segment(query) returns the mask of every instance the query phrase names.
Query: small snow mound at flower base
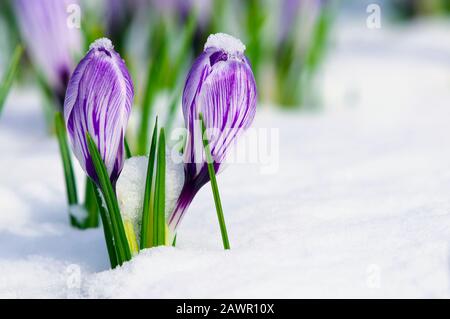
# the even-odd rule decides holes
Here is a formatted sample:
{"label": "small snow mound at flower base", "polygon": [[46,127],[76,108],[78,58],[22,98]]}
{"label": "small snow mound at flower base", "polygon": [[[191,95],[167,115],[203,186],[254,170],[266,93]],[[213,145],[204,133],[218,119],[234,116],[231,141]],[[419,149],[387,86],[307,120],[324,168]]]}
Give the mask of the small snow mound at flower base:
{"label": "small snow mound at flower base", "polygon": [[[148,160],[147,156],[131,157],[125,161],[124,166],[116,186],[119,205],[123,219],[132,222],[136,234],[140,235],[140,229],[147,172]],[[173,210],[184,183],[184,171],[183,162],[175,163],[171,157],[170,149],[166,149],[166,184],[165,213],[167,217]]]}
{"label": "small snow mound at flower base", "polygon": [[222,33],[217,33],[215,34],[211,34],[208,38],[205,44],[204,49],[213,48],[217,48],[223,50],[229,54],[238,53],[244,53],[246,48],[244,44],[238,39],[228,34]]}
{"label": "small snow mound at flower base", "polygon": [[113,50],[114,48],[114,47],[110,39],[109,39],[105,37],[104,38],[100,38],[95,41],[89,46],[89,50],[95,49],[104,48],[108,50]]}
{"label": "small snow mound at flower base", "polygon": [[[139,157],[133,157],[125,161],[123,169],[116,186],[119,205],[122,216],[126,220],[137,221],[142,211],[143,201],[143,196],[145,188],[146,173],[148,162],[148,158],[144,155]],[[137,225],[135,225],[135,232]]]}

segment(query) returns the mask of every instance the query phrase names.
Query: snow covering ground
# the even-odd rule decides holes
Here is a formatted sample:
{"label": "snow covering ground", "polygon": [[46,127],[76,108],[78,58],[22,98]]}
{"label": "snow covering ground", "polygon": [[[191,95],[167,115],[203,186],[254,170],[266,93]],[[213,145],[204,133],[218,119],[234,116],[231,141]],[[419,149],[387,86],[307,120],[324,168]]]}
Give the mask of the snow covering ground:
{"label": "snow covering ground", "polygon": [[[108,271],[108,260],[101,230],[77,231],[68,226],[62,170],[55,140],[47,136],[36,93],[14,91],[0,120],[0,297],[80,297],[84,298],[137,297],[160,298],[258,297],[275,298],[319,297],[449,297],[450,244],[450,60],[449,25],[440,23],[420,23],[407,27],[367,30],[363,20],[358,24],[343,26],[337,29],[337,41],[324,75],[324,113],[282,113],[261,105],[254,126],[280,129],[280,167],[276,174],[264,175],[256,164],[233,164],[218,177],[232,247],[231,251],[223,251],[210,188],[207,184],[196,198],[181,226],[176,248],[168,247],[147,250],[119,269]],[[81,183],[83,174],[77,171]]]}

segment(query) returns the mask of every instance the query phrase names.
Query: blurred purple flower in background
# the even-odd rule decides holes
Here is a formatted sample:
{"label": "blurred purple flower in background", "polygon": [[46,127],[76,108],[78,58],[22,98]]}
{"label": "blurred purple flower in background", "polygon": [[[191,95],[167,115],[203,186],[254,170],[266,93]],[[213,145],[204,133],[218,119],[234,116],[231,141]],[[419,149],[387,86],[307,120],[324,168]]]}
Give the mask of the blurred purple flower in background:
{"label": "blurred purple flower in background", "polygon": [[[280,16],[280,25],[279,38],[280,42],[287,40],[291,37],[295,36],[299,37],[306,36],[311,33],[311,30],[320,12],[321,7],[325,4],[326,0],[284,0],[282,2]],[[299,35],[298,30],[299,26],[301,29]],[[301,21],[301,27],[299,24]]]}
{"label": "blurred purple flower in background", "polygon": [[69,14],[67,11],[69,5],[78,4],[78,0],[15,0],[13,3],[19,26],[28,53],[34,65],[43,76],[52,89],[62,106],[68,80],[75,66],[74,60],[74,56],[81,53],[82,45],[82,41],[80,29],[68,23]]}
{"label": "blurred purple flower in background", "polygon": [[197,16],[198,27],[205,28],[210,19],[212,6],[213,4],[211,0],[177,0],[177,5],[180,16],[183,21],[187,20],[188,16],[190,15],[193,10],[196,10]]}
{"label": "blurred purple flower in background", "polygon": [[184,156],[185,181],[174,211],[169,217],[169,228],[173,235],[187,208],[200,188],[209,181],[206,158],[203,149],[201,129],[199,118],[199,113],[203,114],[206,128],[211,132],[216,132],[212,136],[208,136],[215,171],[218,172],[226,156],[227,150],[231,147],[237,136],[250,126],[255,115],[257,95],[255,80],[249,62],[244,54],[245,47],[240,40],[226,34],[216,34],[209,36],[203,52],[195,61],[188,75],[183,93],[182,104],[185,123],[188,133]]}
{"label": "blurred purple flower in background", "polygon": [[108,171],[112,183],[114,186],[123,167],[124,159],[124,138],[133,101],[134,91],[132,81],[126,66],[119,54],[114,51],[111,41],[105,38],[98,40],[90,46],[90,50],[76,68],[70,79],[64,104],[64,116],[73,151],[83,169],[94,181],[98,181],[86,141],[86,131],[91,135],[97,146]]}
{"label": "blurred purple flower in background", "polygon": [[298,14],[301,0],[283,0],[281,6],[279,39],[282,41],[286,39],[290,35],[292,27],[296,24],[296,21]]}

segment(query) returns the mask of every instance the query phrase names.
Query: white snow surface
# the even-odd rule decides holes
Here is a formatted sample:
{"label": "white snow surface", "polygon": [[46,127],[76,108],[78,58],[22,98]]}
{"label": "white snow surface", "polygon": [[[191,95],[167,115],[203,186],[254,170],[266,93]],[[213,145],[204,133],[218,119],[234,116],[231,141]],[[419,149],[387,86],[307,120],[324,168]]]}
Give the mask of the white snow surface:
{"label": "white snow surface", "polygon": [[[447,44],[449,25],[444,23],[429,23],[396,29],[367,30],[364,18],[359,24],[338,28],[336,45],[324,70],[324,111],[317,113],[284,113],[260,104],[254,127],[280,128],[280,165],[277,174],[264,175],[257,164],[231,164],[218,178],[232,250],[223,252],[210,186],[206,184],[196,197],[178,231],[177,246],[146,250],[122,267],[110,271],[102,229],[79,231],[69,227],[62,168],[56,140],[47,136],[37,93],[29,90],[12,92],[0,120],[0,297],[62,298],[129,297],[165,298],[226,297],[270,298],[323,297],[449,297],[450,187],[450,48]],[[77,165],[77,176],[82,186],[83,174]]]}
{"label": "white snow surface", "polygon": [[223,50],[224,51],[231,55],[237,53],[244,53],[246,48],[244,44],[238,39],[228,34],[224,33],[218,33],[209,35],[204,47],[205,50],[211,47]]}

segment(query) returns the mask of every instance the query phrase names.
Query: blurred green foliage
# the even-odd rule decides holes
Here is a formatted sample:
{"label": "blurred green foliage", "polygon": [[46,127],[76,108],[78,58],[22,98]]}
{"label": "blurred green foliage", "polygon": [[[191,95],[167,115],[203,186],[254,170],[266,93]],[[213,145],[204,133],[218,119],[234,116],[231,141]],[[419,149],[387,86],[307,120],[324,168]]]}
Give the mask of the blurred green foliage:
{"label": "blurred green foliage", "polygon": [[450,0],[393,0],[392,4],[395,10],[396,16],[402,19],[409,19],[421,16],[450,15]]}

